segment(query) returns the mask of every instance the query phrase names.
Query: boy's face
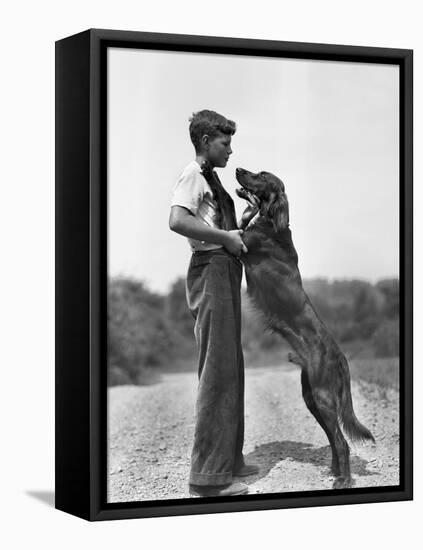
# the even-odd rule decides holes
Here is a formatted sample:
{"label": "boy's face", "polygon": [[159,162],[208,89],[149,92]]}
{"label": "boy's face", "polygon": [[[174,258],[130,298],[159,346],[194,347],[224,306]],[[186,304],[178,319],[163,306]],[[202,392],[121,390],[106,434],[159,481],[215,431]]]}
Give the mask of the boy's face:
{"label": "boy's face", "polygon": [[220,132],[216,137],[210,138],[208,136],[204,136],[204,138],[207,138],[205,145],[206,146],[205,155],[210,163],[215,167],[225,167],[229,159],[229,157],[232,153],[231,144],[231,136]]}

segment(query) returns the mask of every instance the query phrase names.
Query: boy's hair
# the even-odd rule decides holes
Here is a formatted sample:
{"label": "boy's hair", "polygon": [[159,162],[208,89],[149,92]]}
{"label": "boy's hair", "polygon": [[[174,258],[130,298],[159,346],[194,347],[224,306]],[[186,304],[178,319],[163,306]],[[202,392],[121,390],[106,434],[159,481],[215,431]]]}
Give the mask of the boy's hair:
{"label": "boy's hair", "polygon": [[192,114],[194,115],[189,119],[190,122],[189,129],[191,140],[197,152],[201,149],[201,138],[206,134],[212,138],[217,136],[221,132],[225,134],[232,135],[236,132],[236,125],[234,121],[226,119],[225,117],[213,111],[207,110],[202,110]]}

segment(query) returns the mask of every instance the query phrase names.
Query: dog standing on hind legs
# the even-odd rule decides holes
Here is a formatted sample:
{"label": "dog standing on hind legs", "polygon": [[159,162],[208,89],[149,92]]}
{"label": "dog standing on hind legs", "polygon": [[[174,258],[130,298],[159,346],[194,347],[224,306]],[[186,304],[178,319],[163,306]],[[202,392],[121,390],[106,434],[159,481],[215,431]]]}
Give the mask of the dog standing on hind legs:
{"label": "dog standing on hind legs", "polygon": [[[301,367],[302,394],[307,407],[327,435],[332,451],[332,471],[335,477],[333,488],[338,489],[352,486],[349,446],[341,430],[341,426],[351,440],[358,441],[370,440],[375,441],[370,431],[358,421],[353,408],[349,368],[346,358],[314,308],[303,288],[298,265],[298,257],[293,244],[289,224],[289,209],[284,184],[280,179],[268,172],[252,173],[239,167],[236,171],[236,177],[242,188],[237,190],[237,195],[248,201],[249,205],[242,217],[240,229],[245,229],[243,236],[248,252],[240,257],[245,267],[248,293],[257,307],[262,311],[270,328],[288,341],[295,353],[290,355],[290,360]],[[257,213],[257,219],[254,224],[247,226]]]}

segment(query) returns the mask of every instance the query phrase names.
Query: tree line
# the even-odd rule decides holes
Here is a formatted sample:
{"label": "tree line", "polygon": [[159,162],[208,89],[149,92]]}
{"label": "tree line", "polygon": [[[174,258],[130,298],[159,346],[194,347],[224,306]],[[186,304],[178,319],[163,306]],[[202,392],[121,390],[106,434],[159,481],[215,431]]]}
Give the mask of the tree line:
{"label": "tree line", "polygon": [[[197,355],[193,329],[194,321],[186,305],[184,277],[175,280],[167,294],[153,293],[143,281],[127,277],[115,277],[108,280],[108,385],[148,383],[160,369],[175,370],[189,367],[194,369]],[[362,350],[374,357],[397,357],[399,353],[399,279],[383,279],[374,284],[361,280],[329,280],[324,278],[304,279],[303,284],[317,312],[343,348]],[[260,313],[256,310],[243,290],[242,305],[242,337],[244,353],[247,360],[260,362],[267,353],[283,350],[286,345],[279,336],[267,329]]]}

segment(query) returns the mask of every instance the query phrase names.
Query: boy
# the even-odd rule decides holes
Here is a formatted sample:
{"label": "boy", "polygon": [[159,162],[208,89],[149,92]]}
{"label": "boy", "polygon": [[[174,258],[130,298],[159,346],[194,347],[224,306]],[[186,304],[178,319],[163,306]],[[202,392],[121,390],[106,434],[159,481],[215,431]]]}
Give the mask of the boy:
{"label": "boy", "polygon": [[192,253],[186,281],[186,296],[188,306],[195,320],[194,332],[198,349],[198,372],[199,380],[196,410],[196,422],[189,483],[190,494],[202,496],[228,496],[248,493],[247,484],[233,481],[233,476],[246,476],[258,473],[258,466],[245,464],[242,452],[244,437],[244,364],[241,343],[241,317],[240,288],[242,276],[242,265],[238,257],[247,250],[241,238],[242,231],[238,230],[232,200],[221,184],[213,168],[225,167],[232,153],[231,137],[236,131],[235,123],[212,111],[204,110],[193,114],[190,120],[190,136],[197,156],[183,171],[173,190],[169,223],[170,229],[188,238]]}

